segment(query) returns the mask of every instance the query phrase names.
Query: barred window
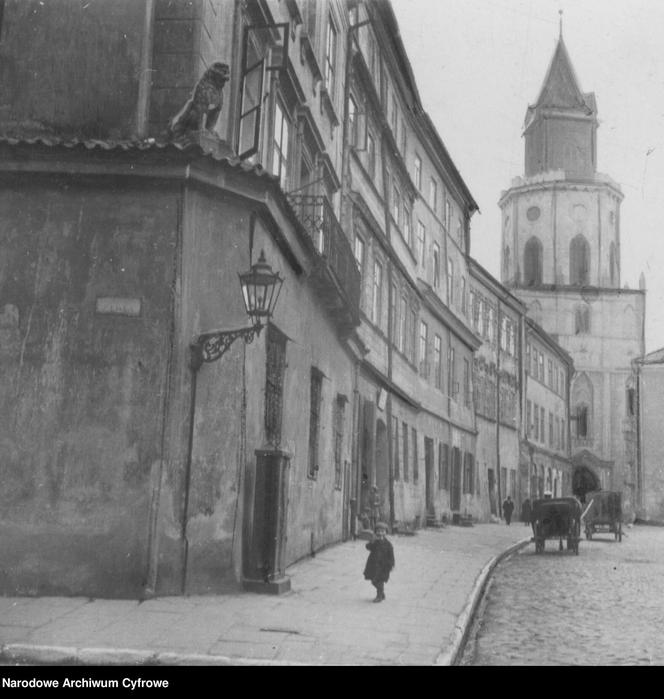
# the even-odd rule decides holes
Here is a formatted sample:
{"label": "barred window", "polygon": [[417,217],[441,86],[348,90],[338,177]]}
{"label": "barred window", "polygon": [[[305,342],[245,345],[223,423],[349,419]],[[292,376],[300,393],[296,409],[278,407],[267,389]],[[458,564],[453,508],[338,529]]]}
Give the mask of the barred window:
{"label": "barred window", "polygon": [[270,324],[267,331],[266,360],[265,411],[265,426],[267,442],[276,447],[280,445],[282,424],[283,406],[283,388],[285,368],[286,336]]}

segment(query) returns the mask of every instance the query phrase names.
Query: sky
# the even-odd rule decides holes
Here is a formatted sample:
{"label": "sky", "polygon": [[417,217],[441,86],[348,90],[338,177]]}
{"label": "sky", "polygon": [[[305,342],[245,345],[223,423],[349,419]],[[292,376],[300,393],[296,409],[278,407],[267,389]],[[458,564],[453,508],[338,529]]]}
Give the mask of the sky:
{"label": "sky", "polygon": [[441,0],[391,0],[422,101],[481,211],[471,218],[471,254],[496,277],[500,279],[500,212],[497,202],[514,177],[523,175],[524,147],[522,128],[527,106],[536,100],[558,41],[560,14],[562,8],[563,37],[582,91],[595,93],[598,107],[598,171],[607,174],[621,186],[624,198],[621,208],[621,284],[637,289],[642,270],[646,278],[646,352],[664,347],[664,2],[658,0]]}

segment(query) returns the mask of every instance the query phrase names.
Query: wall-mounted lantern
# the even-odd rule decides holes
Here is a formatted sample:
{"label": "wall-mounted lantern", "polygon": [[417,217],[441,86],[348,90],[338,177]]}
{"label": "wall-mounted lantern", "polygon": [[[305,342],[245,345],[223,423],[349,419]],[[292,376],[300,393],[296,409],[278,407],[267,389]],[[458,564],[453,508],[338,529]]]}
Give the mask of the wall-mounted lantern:
{"label": "wall-mounted lantern", "polygon": [[196,372],[203,363],[209,363],[220,359],[237,338],[242,337],[247,345],[257,337],[272,315],[277,303],[283,282],[278,272],[273,272],[271,267],[266,261],[263,250],[259,258],[249,271],[238,275],[240,282],[246,312],[253,324],[249,327],[233,330],[225,330],[213,331],[201,334],[191,346],[191,367]]}

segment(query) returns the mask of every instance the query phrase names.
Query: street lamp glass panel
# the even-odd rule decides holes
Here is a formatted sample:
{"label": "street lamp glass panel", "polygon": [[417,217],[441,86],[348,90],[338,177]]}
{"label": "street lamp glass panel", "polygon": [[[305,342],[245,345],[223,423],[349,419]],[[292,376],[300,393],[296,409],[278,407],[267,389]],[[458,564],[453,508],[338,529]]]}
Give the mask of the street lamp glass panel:
{"label": "street lamp glass panel", "polygon": [[283,281],[277,273],[273,272],[270,266],[265,259],[264,253],[262,250],[258,262],[254,264],[249,272],[239,275],[246,311],[254,324],[260,324],[263,319],[268,320],[274,311]]}

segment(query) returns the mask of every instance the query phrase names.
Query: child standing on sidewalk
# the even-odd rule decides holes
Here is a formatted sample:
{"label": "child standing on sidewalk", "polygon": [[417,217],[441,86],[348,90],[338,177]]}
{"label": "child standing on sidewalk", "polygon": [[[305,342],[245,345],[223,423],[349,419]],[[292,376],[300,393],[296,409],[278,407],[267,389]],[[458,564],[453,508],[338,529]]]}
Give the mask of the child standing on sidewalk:
{"label": "child standing on sidewalk", "polygon": [[395,564],[393,548],[391,543],[387,540],[386,535],[389,527],[383,522],[378,522],[375,527],[375,538],[365,546],[370,552],[364,571],[364,575],[365,579],[370,580],[373,586],[376,587],[377,593],[376,597],[373,601],[376,603],[385,600],[384,588],[384,584],[388,581],[390,573]]}

